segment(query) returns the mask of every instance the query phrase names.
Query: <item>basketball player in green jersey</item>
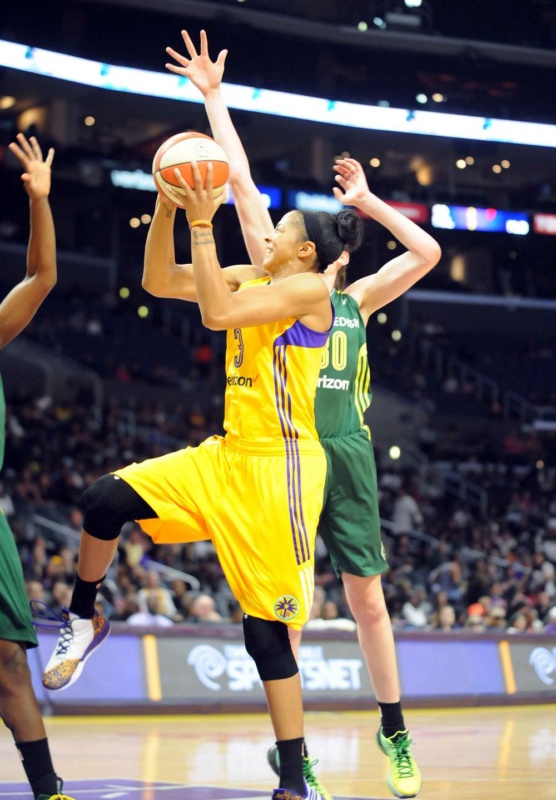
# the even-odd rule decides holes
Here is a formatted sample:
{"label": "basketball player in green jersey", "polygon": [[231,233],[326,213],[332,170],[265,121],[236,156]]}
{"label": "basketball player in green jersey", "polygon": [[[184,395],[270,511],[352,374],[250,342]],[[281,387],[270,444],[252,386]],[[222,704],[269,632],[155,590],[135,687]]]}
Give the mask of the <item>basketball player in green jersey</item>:
{"label": "basketball player in green jersey", "polygon": [[[32,685],[26,650],[38,644],[30,612],[21,563],[12,533],[5,517],[0,509],[0,716],[12,733],[27,776],[36,800],[72,800],[61,793],[62,781],[56,774],[52,763],[44,724]],[[51,184],[51,167],[54,151],[50,150],[45,161],[35,137],[28,140],[20,133],[16,142],[9,145],[11,151],[20,161],[24,169],[22,177],[29,198],[31,228],[27,258],[27,273],[24,279],[12,289],[0,304],[0,347],[4,347],[26,327],[56,282],[57,276],[54,227],[48,198]],[[0,379],[0,468],[3,462],[5,410],[4,395]]]}
{"label": "basketball player in green jersey", "polygon": [[[327,491],[319,528],[336,569],[341,574],[350,609],[357,622],[359,638],[381,713],[381,721],[376,744],[391,759],[387,782],[392,793],[400,798],[417,796],[421,786],[421,774],[411,751],[411,740],[403,718],[394,639],[379,575],[387,569],[380,533],[375,460],[368,430],[362,417],[370,402],[370,375],[367,357],[365,326],[372,314],[404,293],[436,265],[441,255],[438,243],[419,227],[375,196],[369,189],[361,165],[353,159],[342,159],[335,165],[337,186],[333,193],[344,204],[353,205],[387,228],[408,251],[384,265],[377,273],[359,280],[341,292],[348,256],[347,252],[325,272],[337,318],[324,357],[316,400],[316,425],[328,459]],[[222,51],[214,63],[209,59],[206,33],[202,30],[200,54],[186,31],[181,31],[189,58],[168,47],[166,52],[178,63],[165,65],[171,71],[189,78],[203,95],[213,135],[226,152],[230,163],[230,185],[251,262],[259,265],[264,259],[265,241],[275,226],[251,177],[248,160],[220,92],[227,51]],[[305,756],[306,781],[325,797],[330,797],[312,770],[313,763]],[[293,649],[299,648],[300,632],[291,632]],[[276,751],[272,748],[268,758],[276,772]]]}

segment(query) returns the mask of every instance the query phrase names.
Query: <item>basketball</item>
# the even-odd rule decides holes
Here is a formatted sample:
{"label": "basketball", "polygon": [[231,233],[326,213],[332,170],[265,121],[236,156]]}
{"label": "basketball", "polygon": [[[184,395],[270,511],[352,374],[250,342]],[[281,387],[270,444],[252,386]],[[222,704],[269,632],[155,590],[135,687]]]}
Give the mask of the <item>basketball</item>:
{"label": "basketball", "polygon": [[166,191],[167,187],[179,194],[184,194],[179,185],[173,169],[178,168],[183,179],[194,189],[194,182],[192,166],[191,162],[196,160],[204,186],[206,181],[207,165],[210,161],[213,165],[213,193],[216,198],[224,191],[229,175],[229,166],[225,152],[215,140],[204,134],[196,132],[187,132],[174,135],[163,143],[156,152],[153,162],[153,176],[157,188],[173,202],[176,202]]}

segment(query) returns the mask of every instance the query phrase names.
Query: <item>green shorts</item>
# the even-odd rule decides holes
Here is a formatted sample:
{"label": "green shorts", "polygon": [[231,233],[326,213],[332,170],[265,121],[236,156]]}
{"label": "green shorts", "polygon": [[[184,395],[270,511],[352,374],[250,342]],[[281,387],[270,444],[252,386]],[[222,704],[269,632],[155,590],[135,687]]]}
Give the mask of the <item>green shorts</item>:
{"label": "green shorts", "polygon": [[319,523],[318,530],[329,552],[334,569],[338,575],[342,572],[364,577],[380,574],[388,569],[384,547],[382,543],[377,491],[377,476],[373,448],[366,431],[362,429],[355,433],[344,437],[320,439],[327,457],[327,477],[324,503]]}
{"label": "green shorts", "polygon": [[0,510],[0,639],[24,643],[28,648],[36,647],[38,643],[33,623],[26,591],[21,563],[12,532],[4,515]]}

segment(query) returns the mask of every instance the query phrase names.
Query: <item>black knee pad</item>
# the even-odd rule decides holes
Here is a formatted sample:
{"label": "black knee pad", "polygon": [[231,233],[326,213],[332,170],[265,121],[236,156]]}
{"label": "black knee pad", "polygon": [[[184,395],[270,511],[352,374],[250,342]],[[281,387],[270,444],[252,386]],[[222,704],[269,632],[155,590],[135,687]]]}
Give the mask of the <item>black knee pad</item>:
{"label": "black knee pad", "polygon": [[86,489],[81,498],[81,509],[84,515],[83,527],[86,532],[95,538],[107,541],[115,540],[119,535],[122,527],[126,522],[138,519],[156,518],[157,514],[153,510],[129,484],[117,476],[111,474],[103,476]]}
{"label": "black knee pad", "polygon": [[259,675],[262,681],[280,680],[292,677],[298,673],[298,667],[290,643],[287,626],[283,622],[265,620],[250,616],[244,615],[243,624],[246,650],[255,661]]}

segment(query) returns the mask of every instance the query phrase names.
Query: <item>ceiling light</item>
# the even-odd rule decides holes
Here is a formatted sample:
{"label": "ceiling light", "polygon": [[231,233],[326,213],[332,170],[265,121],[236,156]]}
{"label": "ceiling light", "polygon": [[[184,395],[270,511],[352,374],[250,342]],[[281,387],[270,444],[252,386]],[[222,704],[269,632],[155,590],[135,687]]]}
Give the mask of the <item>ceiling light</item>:
{"label": "ceiling light", "polygon": [[502,171],[502,167],[498,164],[494,164],[492,167],[492,171],[497,174],[501,173]]}
{"label": "ceiling light", "polygon": [[420,93],[416,95],[416,101],[421,104],[423,104],[427,103],[428,99],[427,95],[423,93]]}
{"label": "ceiling light", "polygon": [[381,162],[379,158],[375,157],[372,157],[369,162],[370,166],[374,168],[378,168],[380,166]]}
{"label": "ceiling light", "polygon": [[16,100],[13,96],[6,95],[0,98],[0,109],[5,110],[11,108],[15,104]]}
{"label": "ceiling light", "polygon": [[436,92],[432,95],[432,100],[437,103],[445,102],[446,98],[442,93]]}
{"label": "ceiling light", "polygon": [[364,32],[368,30],[368,25],[366,21],[360,21],[357,26],[358,30],[362,32]]}
{"label": "ceiling light", "polygon": [[501,161],[501,165],[504,169],[508,169],[510,166],[510,162],[506,159],[505,159]]}
{"label": "ceiling light", "polygon": [[95,117],[90,115],[89,115],[84,118],[84,124],[89,127],[94,125],[96,121]]}
{"label": "ceiling light", "polygon": [[457,159],[455,163],[457,168],[460,169],[465,169],[467,165],[467,161],[464,159],[459,158],[461,159]]}
{"label": "ceiling light", "polygon": [[474,165],[475,161],[474,157],[470,156],[469,156],[465,158],[465,161],[467,165]]}

